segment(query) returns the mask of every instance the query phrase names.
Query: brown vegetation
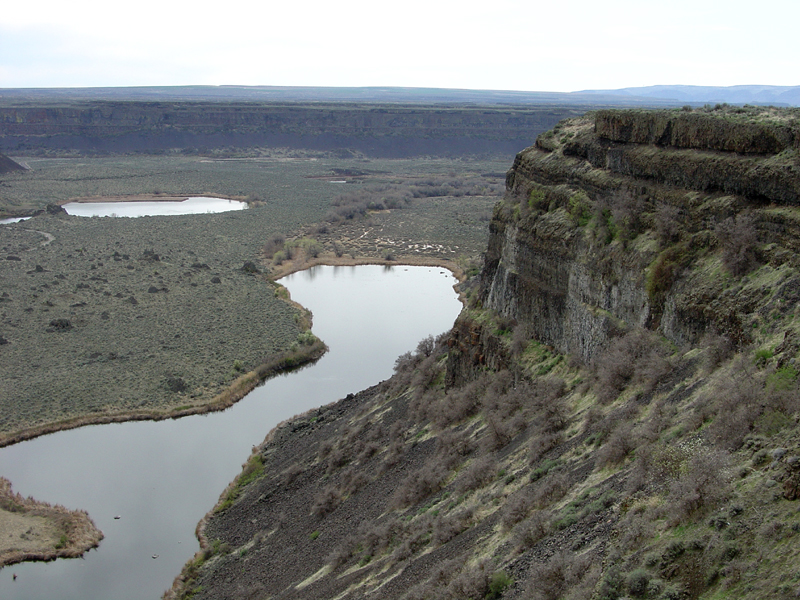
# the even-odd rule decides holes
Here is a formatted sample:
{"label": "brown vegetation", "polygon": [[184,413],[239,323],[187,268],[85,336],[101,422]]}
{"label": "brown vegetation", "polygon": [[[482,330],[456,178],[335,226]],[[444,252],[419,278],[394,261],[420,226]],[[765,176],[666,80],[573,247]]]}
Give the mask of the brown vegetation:
{"label": "brown vegetation", "polygon": [[0,476],[0,567],[24,561],[47,561],[59,558],[78,558],[85,552],[98,546],[103,537],[85,511],[71,511],[59,505],[55,506],[29,498],[25,498],[13,492],[9,481]]}

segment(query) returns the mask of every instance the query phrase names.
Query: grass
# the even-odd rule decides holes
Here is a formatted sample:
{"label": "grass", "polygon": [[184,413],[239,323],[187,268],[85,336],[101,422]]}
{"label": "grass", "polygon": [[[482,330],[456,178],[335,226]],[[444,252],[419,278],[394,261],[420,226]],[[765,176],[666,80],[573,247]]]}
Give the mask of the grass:
{"label": "grass", "polygon": [[264,464],[263,459],[259,454],[254,454],[243,467],[241,472],[228,488],[224,498],[215,508],[215,512],[222,512],[228,509],[239,497],[246,486],[251,483],[264,474]]}

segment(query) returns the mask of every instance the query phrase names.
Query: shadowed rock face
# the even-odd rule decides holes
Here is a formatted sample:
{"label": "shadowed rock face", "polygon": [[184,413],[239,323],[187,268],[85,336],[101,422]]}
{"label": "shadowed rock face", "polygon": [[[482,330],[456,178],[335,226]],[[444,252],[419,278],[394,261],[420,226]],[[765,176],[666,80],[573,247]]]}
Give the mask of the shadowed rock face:
{"label": "shadowed rock face", "polygon": [[0,174],[4,174],[17,171],[25,171],[26,169],[8,157],[0,153]]}
{"label": "shadowed rock face", "polygon": [[382,105],[322,105],[247,103],[211,103],[83,102],[66,106],[0,107],[0,149],[11,151],[24,148],[28,152],[33,149],[74,150],[96,152],[148,152],[173,148],[264,147],[286,147],[319,150],[349,150],[380,157],[404,157],[418,155],[454,155],[492,153],[511,154],[564,117],[580,114],[581,109],[558,107],[461,107]]}

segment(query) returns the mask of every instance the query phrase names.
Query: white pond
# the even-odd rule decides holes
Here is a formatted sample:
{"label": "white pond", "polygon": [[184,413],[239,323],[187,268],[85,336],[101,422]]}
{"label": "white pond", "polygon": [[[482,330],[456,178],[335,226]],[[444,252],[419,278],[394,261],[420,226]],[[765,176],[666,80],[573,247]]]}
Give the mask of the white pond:
{"label": "white pond", "polygon": [[207,197],[191,197],[181,201],[128,201],[106,202],[73,202],[65,204],[61,207],[70,215],[89,217],[127,217],[158,216],[215,213],[246,209],[248,203],[226,199]]}

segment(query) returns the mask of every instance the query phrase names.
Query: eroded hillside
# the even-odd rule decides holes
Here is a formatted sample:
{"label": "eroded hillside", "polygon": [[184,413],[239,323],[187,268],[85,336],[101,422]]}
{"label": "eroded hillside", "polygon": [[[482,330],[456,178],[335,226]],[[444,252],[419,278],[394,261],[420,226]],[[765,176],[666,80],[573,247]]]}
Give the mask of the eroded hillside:
{"label": "eroded hillside", "polygon": [[483,272],[464,287],[469,303],[451,332],[398,359],[392,380],[295,419],[272,431],[199,529],[203,549],[185,569],[169,596],[198,598],[666,598],[791,598],[799,591],[800,455],[798,372],[800,279],[797,242],[800,231],[797,113],[785,111],[723,108],[697,111],[603,111],[562,123],[518,155],[508,175],[506,195],[495,209]]}

